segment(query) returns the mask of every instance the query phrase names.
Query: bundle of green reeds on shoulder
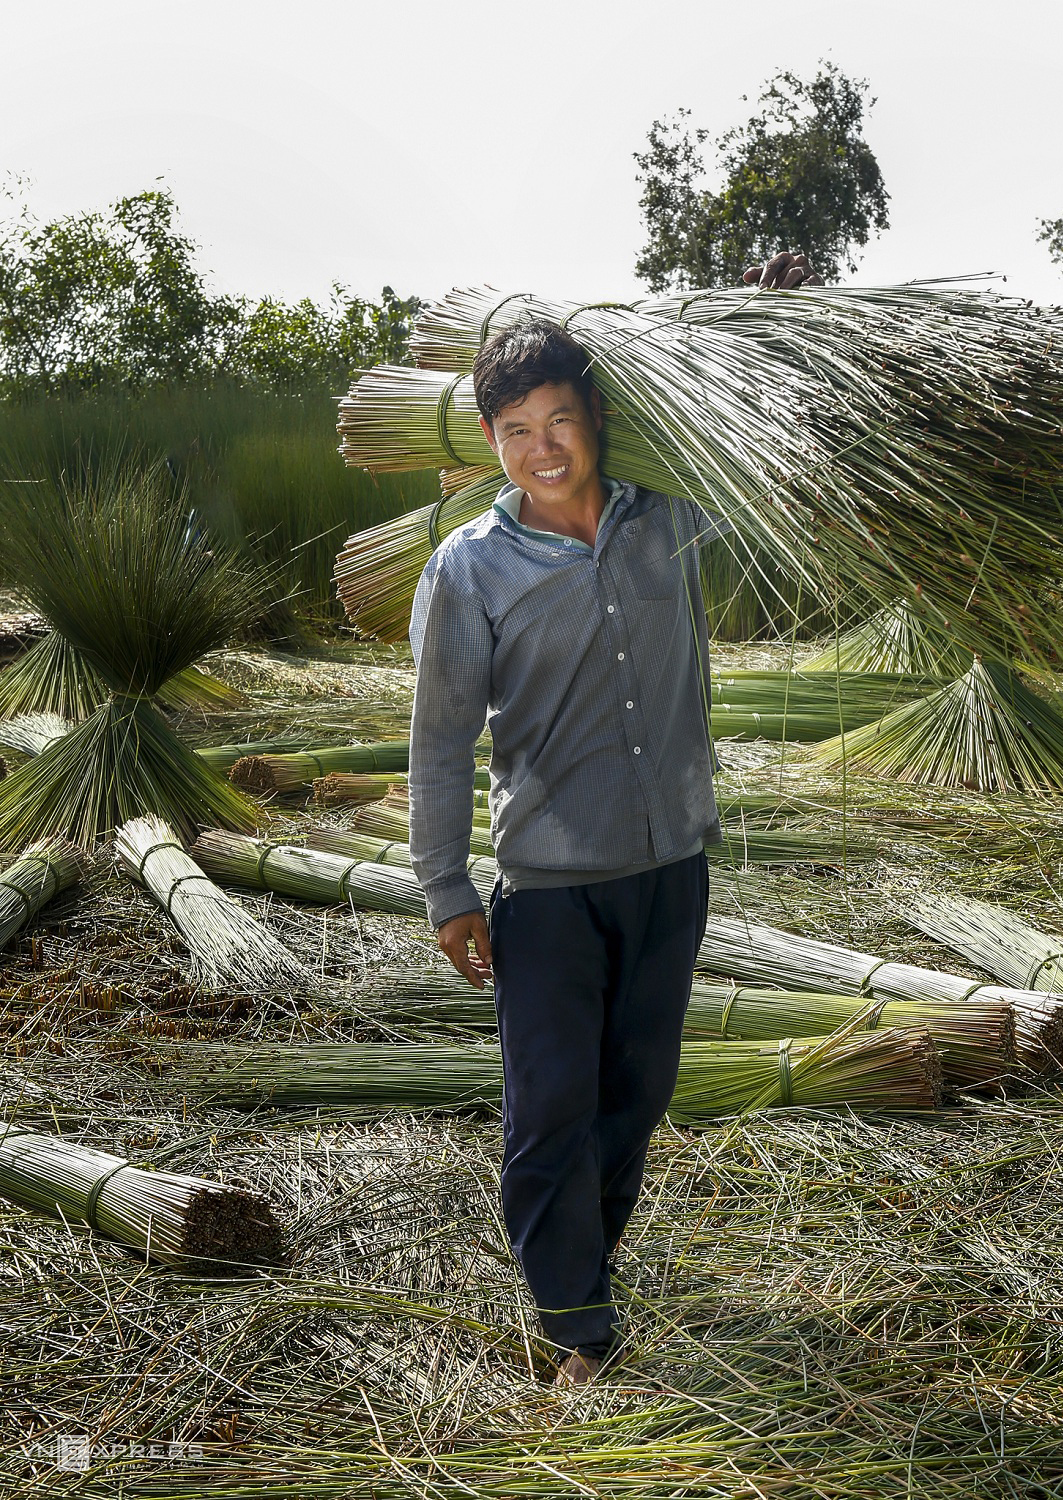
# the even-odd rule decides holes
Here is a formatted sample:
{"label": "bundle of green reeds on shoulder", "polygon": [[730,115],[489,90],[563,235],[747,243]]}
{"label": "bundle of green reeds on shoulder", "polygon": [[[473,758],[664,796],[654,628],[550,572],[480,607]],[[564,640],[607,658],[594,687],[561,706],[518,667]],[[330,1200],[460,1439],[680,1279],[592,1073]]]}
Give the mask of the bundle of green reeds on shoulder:
{"label": "bundle of green reeds on shoulder", "polygon": [[268,929],[211,881],[185,851],[172,829],[160,818],[144,817],[128,821],[116,832],[115,847],[118,861],[129,877],[149,890],[184,938],[192,958],[197,979],[204,985],[253,993],[305,987],[309,978],[304,968]]}
{"label": "bundle of green reeds on shoulder", "polygon": [[[603,399],[602,470],[608,474],[689,499],[725,516],[750,554],[760,551],[817,597],[833,598],[839,584],[885,606],[901,600],[927,622],[968,646],[1004,657],[1055,647],[1063,640],[1063,622],[1041,586],[1055,578],[1062,531],[1053,499],[1063,448],[1058,412],[1063,313],[948,285],[692,294],[629,308],[498,297],[492,290],[456,293],[420,314],[413,346],[434,368],[379,367],[362,376],[340,408],[341,449],[348,463],[379,472],[436,465],[489,465],[494,458],[479,428],[467,362],[484,336],[532,309],[561,321],[588,352]],[[442,349],[461,346],[464,362],[439,365]]]}
{"label": "bundle of green reeds on shoulder", "polygon": [[409,764],[409,740],[342,746],[323,746],[291,753],[248,755],[235,762],[228,773],[233,784],[257,792],[291,793],[306,790],[316,779],[333,772],[374,772],[407,771]]}
{"label": "bundle of green reeds on shoulder", "polygon": [[35,913],[61,891],[79,882],[86,875],[88,863],[82,851],[62,838],[49,837],[34,843],[0,873],[0,950],[4,947]]}
{"label": "bundle of green reeds on shoulder", "polygon": [[975,659],[963,676],[912,704],[899,708],[880,720],[823,742],[816,751],[817,757],[832,765],[845,761],[860,770],[918,784],[961,787],[980,792],[1024,792],[1042,789],[1063,790],[1063,714],[1052,702],[1025,686],[1015,672],[1002,664]]}
{"label": "bundle of green reeds on shoulder", "polygon": [[185,836],[204,822],[245,829],[255,826],[255,809],[175,736],[150,702],[158,689],[208,650],[226,642],[259,608],[263,578],[219,545],[186,538],[182,513],[158,472],[118,468],[83,486],[36,484],[31,507],[16,487],[0,485],[0,535],[18,564],[18,590],[44,612],[66,641],[88,660],[109,685],[109,697],[87,719],[0,784],[0,847],[19,847],[31,839],[59,833],[85,845],[129,818],[149,812],[163,817]]}
{"label": "bundle of green reeds on shoulder", "polygon": [[267,1201],[256,1194],[201,1178],[140,1168],[122,1157],[16,1125],[0,1126],[0,1196],[22,1207],[92,1228],[156,1261],[196,1274],[239,1275],[250,1265],[280,1265],[283,1248],[280,1228]]}

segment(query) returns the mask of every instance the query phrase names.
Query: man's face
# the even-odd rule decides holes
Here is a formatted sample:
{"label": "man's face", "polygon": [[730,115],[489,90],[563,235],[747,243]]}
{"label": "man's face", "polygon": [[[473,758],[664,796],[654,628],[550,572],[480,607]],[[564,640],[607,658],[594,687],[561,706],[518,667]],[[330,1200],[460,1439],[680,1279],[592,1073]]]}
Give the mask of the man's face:
{"label": "man's face", "polygon": [[602,424],[598,392],[592,389],[589,408],[576,385],[567,382],[536,387],[520,402],[504,408],[490,425],[481,418],[481,427],[511,482],[527,492],[534,504],[554,505],[580,501],[588,495],[601,493],[597,470],[599,451],[598,433]]}

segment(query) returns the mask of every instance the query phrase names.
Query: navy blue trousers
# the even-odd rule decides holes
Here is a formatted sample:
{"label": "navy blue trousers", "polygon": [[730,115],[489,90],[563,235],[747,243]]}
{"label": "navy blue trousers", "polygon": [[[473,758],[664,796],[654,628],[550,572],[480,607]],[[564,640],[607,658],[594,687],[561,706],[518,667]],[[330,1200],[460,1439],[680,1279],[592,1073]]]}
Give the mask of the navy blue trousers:
{"label": "navy blue trousers", "polygon": [[638,1197],[649,1140],[670,1103],[677,1076],[682,1026],[689,999],[694,960],[705,930],[708,894],[707,862],[703,854],[622,879],[569,887],[517,890],[504,897],[497,885],[489,906],[494,982],[504,1073],[504,1151],[500,1188],[507,1231],[548,1335],[558,1349],[604,1354],[616,1335],[608,1263]]}

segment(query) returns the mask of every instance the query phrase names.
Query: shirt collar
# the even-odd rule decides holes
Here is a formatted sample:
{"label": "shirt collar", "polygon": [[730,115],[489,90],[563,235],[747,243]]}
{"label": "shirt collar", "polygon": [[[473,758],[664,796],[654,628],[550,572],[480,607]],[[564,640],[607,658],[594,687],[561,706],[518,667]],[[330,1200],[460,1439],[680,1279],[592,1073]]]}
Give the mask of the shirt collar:
{"label": "shirt collar", "polygon": [[[494,513],[506,516],[522,532],[530,536],[570,541],[574,539],[562,537],[559,533],[531,528],[520,522],[519,515],[523,490],[512,482],[508,482],[501,487],[493,506]],[[606,491],[606,502],[598,524],[599,533],[629,487],[603,474],[601,478]],[[576,543],[582,547],[586,544]]]}

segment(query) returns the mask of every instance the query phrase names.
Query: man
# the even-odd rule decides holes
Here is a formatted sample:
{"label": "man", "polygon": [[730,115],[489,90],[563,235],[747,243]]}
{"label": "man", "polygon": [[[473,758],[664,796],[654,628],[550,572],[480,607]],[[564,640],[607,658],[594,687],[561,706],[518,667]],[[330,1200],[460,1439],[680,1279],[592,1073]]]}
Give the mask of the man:
{"label": "man", "polygon": [[[560,1363],[558,1381],[581,1384],[594,1376],[618,1339],[608,1263],[638,1196],[648,1143],[673,1094],[694,961],[707,922],[708,880],[704,844],[722,840],[712,789],[712,754],[708,733],[708,638],[698,579],[697,545],[720,531],[696,506],[599,474],[600,404],[585,351],[557,325],[533,319],[501,332],[481,350],[472,372],[483,431],[509,479],[489,514],[453,532],[426,565],[414,601],[410,635],[418,670],[411,733],[410,852],[442,950],[476,988],[493,975],[504,1070],[503,1207],[507,1230]],[[491,898],[490,927],[467,872],[475,743],[487,719],[492,735],[492,826],[501,875]],[[795,286],[813,276],[804,259],[783,254],[756,274],[765,285]]]}

